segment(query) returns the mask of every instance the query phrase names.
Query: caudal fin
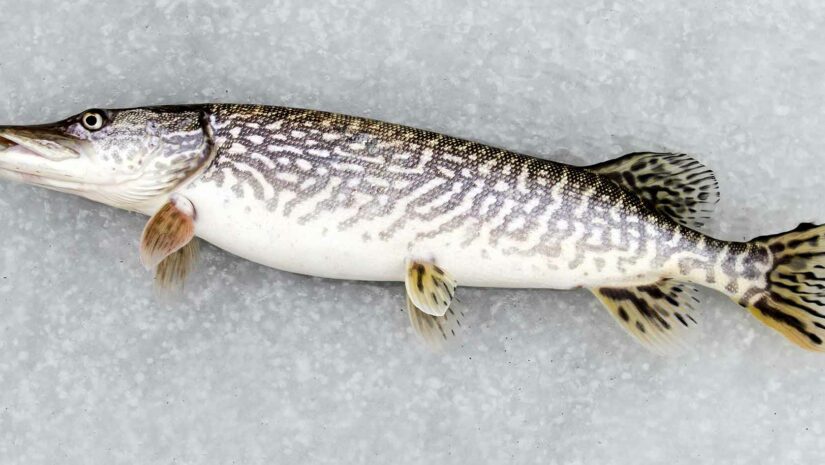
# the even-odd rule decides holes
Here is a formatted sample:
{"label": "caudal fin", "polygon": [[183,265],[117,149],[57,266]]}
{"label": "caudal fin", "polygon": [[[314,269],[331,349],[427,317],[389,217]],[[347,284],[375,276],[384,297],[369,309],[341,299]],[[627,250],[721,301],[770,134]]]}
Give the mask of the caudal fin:
{"label": "caudal fin", "polygon": [[758,319],[804,349],[825,352],[825,225],[815,225],[806,223],[787,233],[757,238],[751,242],[766,247],[771,266],[767,274],[767,286],[763,289],[752,289],[738,297],[739,304],[746,308]]}

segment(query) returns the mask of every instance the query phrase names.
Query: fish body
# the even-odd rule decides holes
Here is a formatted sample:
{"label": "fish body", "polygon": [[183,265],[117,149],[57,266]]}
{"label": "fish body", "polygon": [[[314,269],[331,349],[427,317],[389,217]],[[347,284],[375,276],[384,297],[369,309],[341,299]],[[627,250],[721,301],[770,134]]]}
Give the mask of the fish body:
{"label": "fish body", "polygon": [[450,336],[458,321],[454,295],[456,286],[569,289],[579,287],[591,289],[624,328],[651,349],[670,347],[682,330],[692,326],[690,286],[696,284],[722,291],[770,326],[805,348],[821,350],[825,333],[825,316],[818,283],[824,280],[824,228],[806,224],[785,234],[741,242],[720,241],[697,231],[719,197],[713,173],[691,157],[679,154],[633,153],[609,162],[583,167],[570,166],[432,132],[374,120],[310,110],[250,105],[209,104],[117,110],[91,110],[52,125],[0,127],[0,176],[74,194],[151,216],[141,240],[141,260],[167,279],[182,279],[190,265],[194,235],[241,257],[279,269],[327,278],[405,282],[411,319],[416,330],[424,336]]}
{"label": "fish body", "polygon": [[[218,153],[212,164],[180,192],[199,206],[198,236],[241,257],[283,270],[331,278],[398,282],[403,278],[405,257],[432,258],[449,270],[459,283],[470,286],[561,289],[656,282],[679,258],[676,252],[696,255],[701,237],[652,209],[607,178],[587,170],[434,133],[366,119],[299,109],[221,105],[212,107]],[[673,247],[663,248],[678,236]]]}

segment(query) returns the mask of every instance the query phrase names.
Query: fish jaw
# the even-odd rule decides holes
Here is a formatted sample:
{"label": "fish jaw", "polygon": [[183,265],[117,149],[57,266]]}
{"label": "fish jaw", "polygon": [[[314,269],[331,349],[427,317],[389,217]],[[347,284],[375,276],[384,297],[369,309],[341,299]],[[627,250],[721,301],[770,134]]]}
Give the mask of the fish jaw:
{"label": "fish jaw", "polygon": [[82,195],[90,187],[83,180],[84,172],[90,168],[81,158],[81,144],[53,133],[48,129],[40,129],[16,127],[0,127],[0,177],[15,181],[33,185]]}
{"label": "fish jaw", "polygon": [[136,174],[119,172],[98,161],[93,151],[81,140],[73,140],[69,137],[56,134],[50,126],[40,127],[0,127],[0,178],[64,193],[80,196],[93,201],[129,210],[138,211],[144,210],[142,203],[122,195],[122,186],[127,185],[136,178]]}
{"label": "fish jaw", "polygon": [[9,140],[4,138],[0,137],[0,151],[3,151],[8,148],[16,144]]}
{"label": "fish jaw", "polygon": [[21,127],[0,127],[0,138],[7,145],[14,145],[27,150],[31,154],[53,161],[61,161],[80,157],[83,151],[83,143],[79,140],[62,134],[57,126],[45,125],[47,126]]}
{"label": "fish jaw", "polygon": [[78,156],[60,155],[53,147],[49,153],[50,159],[38,150],[42,145],[29,143],[25,145],[11,142],[0,132],[0,143],[4,148],[0,148],[0,178],[29,185],[79,196],[98,202],[128,210],[143,212],[145,208],[143,198],[136,201],[122,194],[122,188],[135,180],[140,174],[120,173],[95,162],[94,158],[85,154]]}

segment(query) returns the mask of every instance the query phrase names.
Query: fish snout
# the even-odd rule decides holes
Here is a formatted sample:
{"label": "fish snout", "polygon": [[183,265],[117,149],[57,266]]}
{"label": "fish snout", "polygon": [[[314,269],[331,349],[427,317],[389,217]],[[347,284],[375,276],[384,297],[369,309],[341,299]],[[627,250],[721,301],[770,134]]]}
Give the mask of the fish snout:
{"label": "fish snout", "polygon": [[[11,141],[0,136],[0,151],[2,151],[9,148],[15,144]],[[1,132],[3,130],[1,129],[0,129]]]}
{"label": "fish snout", "polygon": [[79,157],[81,153],[79,141],[63,134],[50,126],[28,127],[0,126],[0,150],[5,151],[11,150],[28,152],[33,155],[39,156],[52,161],[60,161]]}

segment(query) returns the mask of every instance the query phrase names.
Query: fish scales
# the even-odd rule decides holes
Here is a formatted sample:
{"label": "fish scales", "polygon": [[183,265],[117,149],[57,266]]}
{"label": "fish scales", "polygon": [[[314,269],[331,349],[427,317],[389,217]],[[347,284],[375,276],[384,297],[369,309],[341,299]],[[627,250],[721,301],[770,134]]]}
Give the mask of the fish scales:
{"label": "fish scales", "polygon": [[[427,131],[371,120],[316,111],[266,107],[218,106],[214,108],[216,142],[220,148],[213,164],[184,192],[191,197],[214,197],[216,190],[233,193],[223,196],[226,205],[241,205],[247,215],[272,218],[262,232],[269,242],[288,221],[300,240],[283,238],[298,255],[305,243],[308,253],[322,253],[332,261],[361,257],[372,265],[351,262],[351,269],[332,270],[327,264],[308,260],[283,261],[281,250],[273,250],[269,257],[254,257],[261,247],[246,251],[246,243],[236,243],[235,219],[215,228],[206,238],[237,254],[284,269],[325,277],[396,281],[403,272],[403,257],[410,254],[431,255],[450,269],[463,285],[565,288],[583,286],[611,280],[616,283],[655,281],[677,252],[694,251],[700,236],[645,206],[641,200],[602,176],[577,168]],[[691,269],[715,262],[723,247],[714,241],[693,260],[683,264]],[[345,251],[335,237],[346,236]],[[376,267],[376,260],[396,263]],[[672,244],[675,234],[682,238]]]}
{"label": "fish scales", "polygon": [[50,125],[0,127],[0,177],[66,192],[151,216],[141,236],[140,259],[162,286],[180,285],[196,261],[198,237],[249,260],[284,270],[329,278],[404,282],[408,314],[414,330],[430,345],[438,345],[459,331],[465,312],[455,297],[458,286],[570,289],[583,286],[593,292],[622,328],[651,350],[664,353],[681,344],[687,331],[696,325],[694,284],[723,292],[767,325],[804,349],[825,351],[825,227],[804,223],[794,230],[741,242],[718,240],[699,231],[720,196],[714,173],[686,154],[639,152],[590,166],[571,166],[425,130],[352,116],[310,110],[254,105],[209,104],[106,110],[93,109]]}

